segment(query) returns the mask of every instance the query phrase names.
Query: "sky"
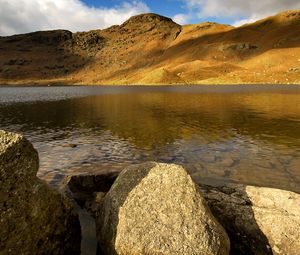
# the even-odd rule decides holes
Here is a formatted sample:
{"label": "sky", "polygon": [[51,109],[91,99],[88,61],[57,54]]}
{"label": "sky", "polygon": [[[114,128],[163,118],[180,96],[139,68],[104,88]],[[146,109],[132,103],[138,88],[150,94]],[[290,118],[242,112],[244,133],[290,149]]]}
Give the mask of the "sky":
{"label": "sky", "polygon": [[300,10],[300,0],[197,0],[113,0],[109,1],[105,0],[0,0],[0,36],[4,36],[41,30],[66,29],[73,32],[82,31],[86,31],[94,29],[102,29],[117,24],[121,24],[131,16],[143,13],[152,12],[172,18],[176,22],[183,25],[193,23],[198,23],[206,21],[211,21],[238,26],[287,10]]}

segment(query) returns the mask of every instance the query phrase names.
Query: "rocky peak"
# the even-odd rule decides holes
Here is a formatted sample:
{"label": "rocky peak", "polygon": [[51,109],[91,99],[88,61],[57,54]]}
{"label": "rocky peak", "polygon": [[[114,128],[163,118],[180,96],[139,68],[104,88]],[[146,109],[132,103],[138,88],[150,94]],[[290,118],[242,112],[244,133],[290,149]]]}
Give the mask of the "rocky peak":
{"label": "rocky peak", "polygon": [[55,30],[51,31],[41,31],[28,34],[28,36],[32,41],[33,42],[43,44],[57,44],[62,43],[72,38],[72,32],[65,30]]}
{"label": "rocky peak", "polygon": [[147,13],[149,14],[142,14],[135,16],[132,17],[121,25],[120,27],[124,29],[128,29],[130,30],[137,29],[149,31],[155,28],[161,29],[162,30],[167,29],[180,28],[181,26],[177,24],[171,19],[166,17],[151,13]]}
{"label": "rocky peak", "polygon": [[72,38],[72,32],[71,32],[67,30],[50,30],[48,31],[39,31],[25,34],[15,35],[6,37],[2,37],[0,38],[4,41],[3,42],[11,43],[15,43],[22,42],[32,44],[30,43],[39,44],[43,44],[50,45],[62,43]]}
{"label": "rocky peak", "polygon": [[151,13],[145,13],[147,14],[142,14],[134,16],[129,19],[122,24],[122,26],[125,26],[129,24],[138,24],[153,23],[157,23],[164,22],[176,24],[173,20],[167,17],[162,16],[157,14]]}
{"label": "rocky peak", "polygon": [[89,50],[95,48],[97,48],[98,49],[103,47],[104,43],[104,38],[99,35],[97,31],[92,31],[88,32],[80,32],[73,34],[72,39],[73,46],[78,47],[82,49]]}

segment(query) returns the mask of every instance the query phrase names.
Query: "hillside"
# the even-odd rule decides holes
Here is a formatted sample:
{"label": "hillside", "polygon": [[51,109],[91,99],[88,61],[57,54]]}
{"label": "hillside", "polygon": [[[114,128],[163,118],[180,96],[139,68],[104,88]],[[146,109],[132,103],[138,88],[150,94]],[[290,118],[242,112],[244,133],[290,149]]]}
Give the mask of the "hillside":
{"label": "hillside", "polygon": [[95,30],[87,32],[74,33],[64,30],[47,31],[6,37],[0,37],[0,84],[108,84],[230,84],[253,83],[281,83],[286,84],[293,83],[300,84],[300,10],[298,11],[289,11],[249,24],[237,28],[231,26],[208,22],[199,24],[181,26],[175,23],[171,19],[154,14],[143,14],[131,18],[120,26],[115,26],[102,30]]}

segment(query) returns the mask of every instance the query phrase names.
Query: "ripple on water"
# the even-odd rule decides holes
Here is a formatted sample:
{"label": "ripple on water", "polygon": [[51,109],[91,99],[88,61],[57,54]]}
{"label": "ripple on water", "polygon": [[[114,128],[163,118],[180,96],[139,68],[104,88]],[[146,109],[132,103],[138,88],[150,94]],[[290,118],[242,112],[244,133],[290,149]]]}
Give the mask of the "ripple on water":
{"label": "ripple on water", "polygon": [[40,157],[40,169],[38,176],[54,186],[58,186],[65,175],[92,173],[103,170],[118,171],[131,164],[149,161],[157,161],[184,165],[196,181],[211,184],[222,184],[233,182],[282,188],[300,192],[300,89],[293,91],[280,89],[268,91],[250,91],[212,92],[186,88],[168,90],[168,88],[119,89],[115,88],[111,92],[109,88],[57,87],[55,88],[0,88],[0,128],[25,134],[38,150]]}

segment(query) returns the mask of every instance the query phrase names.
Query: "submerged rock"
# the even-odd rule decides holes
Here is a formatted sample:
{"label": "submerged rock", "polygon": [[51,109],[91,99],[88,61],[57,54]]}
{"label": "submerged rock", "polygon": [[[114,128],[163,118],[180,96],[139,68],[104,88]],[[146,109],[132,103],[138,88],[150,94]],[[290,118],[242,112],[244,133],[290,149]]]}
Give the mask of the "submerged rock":
{"label": "submerged rock", "polygon": [[73,193],[82,192],[88,193],[89,194],[95,192],[108,192],[111,187],[116,179],[118,177],[119,173],[118,171],[99,171],[98,173],[94,174],[88,174],[76,175],[68,177],[68,183],[67,183],[70,189]]}
{"label": "submerged rock", "polygon": [[39,164],[38,154],[29,141],[28,141],[21,135],[0,131],[0,254],[51,254],[55,255],[66,254],[80,254],[80,243],[81,237],[78,216],[74,211],[71,202],[62,195],[48,188],[46,184],[39,180],[36,176]]}
{"label": "submerged rock", "polygon": [[97,236],[103,251],[106,255],[120,254],[124,255],[137,254],[159,254],[170,255],[183,254],[187,255],[192,254],[216,254],[220,255],[229,254],[229,241],[225,231],[212,215],[197,187],[185,170],[180,166],[169,164],[146,163],[127,168],[123,170],[104,199],[96,218]]}
{"label": "submerged rock", "polygon": [[109,190],[120,173],[116,171],[109,171],[103,170],[98,172],[95,174],[88,174],[69,176],[65,178],[63,186],[63,192],[71,193],[70,195],[81,207],[85,207],[85,208],[93,217],[98,210],[100,202],[100,198],[103,198]]}
{"label": "submerged rock", "polygon": [[230,238],[231,246],[231,254],[250,255],[281,254],[298,255],[300,250],[300,195],[292,192],[277,189],[238,185],[231,185],[226,187],[216,188],[201,185],[200,188],[210,208],[218,220],[225,228]]}
{"label": "submerged rock", "polygon": [[77,146],[77,144],[74,144],[70,143],[68,144],[64,144],[63,147],[70,148],[76,148]]}

